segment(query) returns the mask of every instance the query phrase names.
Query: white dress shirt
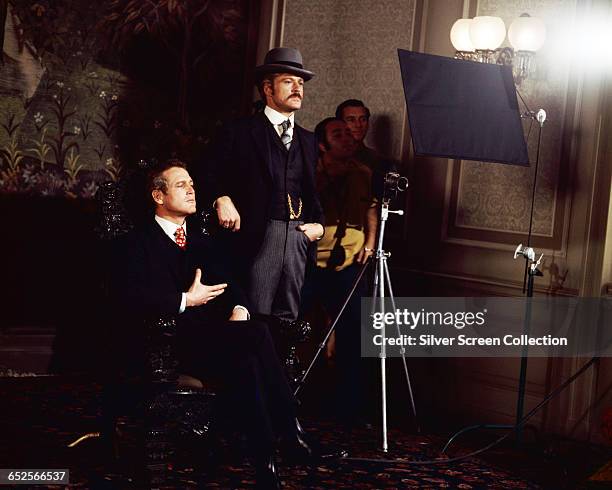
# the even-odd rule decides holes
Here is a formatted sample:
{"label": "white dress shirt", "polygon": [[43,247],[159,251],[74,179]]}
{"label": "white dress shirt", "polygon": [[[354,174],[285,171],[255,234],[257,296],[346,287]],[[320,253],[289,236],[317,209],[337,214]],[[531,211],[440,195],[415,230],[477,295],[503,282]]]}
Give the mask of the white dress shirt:
{"label": "white dress shirt", "polygon": [[291,140],[293,139],[294,119],[294,112],[288,117],[271,108],[267,105],[264,110],[264,113],[268,119],[272,124],[276,130],[278,135],[281,136],[283,130],[280,125],[289,118],[291,125],[287,132],[291,138]]}
{"label": "white dress shirt", "polygon": [[[164,232],[172,241],[176,243],[176,239],[175,235],[177,228],[182,227],[184,230],[186,238],[187,236],[187,225],[185,221],[182,225],[179,225],[157,215],[155,215],[155,219]],[[179,306],[179,314],[183,313],[186,308],[186,292],[182,293],[180,308]],[[245,310],[247,314],[247,317],[251,317],[246,307],[237,304],[234,308],[234,311],[236,308]]]}

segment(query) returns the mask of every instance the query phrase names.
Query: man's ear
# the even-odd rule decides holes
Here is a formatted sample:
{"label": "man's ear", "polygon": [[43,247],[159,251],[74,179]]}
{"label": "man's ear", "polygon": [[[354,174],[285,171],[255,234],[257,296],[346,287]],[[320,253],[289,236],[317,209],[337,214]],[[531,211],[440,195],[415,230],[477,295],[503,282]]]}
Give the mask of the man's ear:
{"label": "man's ear", "polygon": [[155,203],[159,205],[163,205],[164,201],[163,200],[163,193],[161,190],[157,189],[151,192],[152,197]]}
{"label": "man's ear", "polygon": [[322,153],[326,152],[327,149],[325,144],[323,142],[319,142],[321,143],[318,143],[318,147],[321,153],[322,151]]}
{"label": "man's ear", "polygon": [[267,80],[267,81],[264,82],[263,87],[263,91],[266,96],[270,96],[273,95],[274,91],[273,87],[271,82]]}

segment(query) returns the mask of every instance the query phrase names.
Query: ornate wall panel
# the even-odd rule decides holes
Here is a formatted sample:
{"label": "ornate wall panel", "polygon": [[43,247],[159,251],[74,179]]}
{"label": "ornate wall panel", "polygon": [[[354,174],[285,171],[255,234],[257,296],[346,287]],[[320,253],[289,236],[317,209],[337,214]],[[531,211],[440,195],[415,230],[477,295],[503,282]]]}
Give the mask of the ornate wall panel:
{"label": "ornate wall panel", "polygon": [[[509,27],[513,19],[525,12],[543,19],[547,27],[547,40],[544,48],[538,53],[536,74],[519,85],[519,90],[530,109],[536,111],[541,108],[546,110],[548,117],[543,130],[535,200],[533,231],[539,245],[554,249],[561,249],[565,208],[564,191],[569,155],[564,150],[564,140],[572,135],[568,131],[572,117],[568,96],[570,68],[567,58],[555,55],[554,49],[560,40],[564,24],[575,17],[576,0],[505,1],[483,0],[478,3],[477,15],[499,15]],[[531,167],[527,168],[477,162],[463,162],[454,166],[449,210],[447,237],[491,242],[513,243],[528,231],[532,189],[537,151],[538,130],[537,123],[524,120],[525,135],[527,136]],[[525,111],[525,107],[519,100],[519,106]]]}
{"label": "ornate wall panel", "polygon": [[401,149],[405,105],[397,54],[397,48],[410,49],[415,0],[406,1],[394,0],[375,2],[367,0],[313,0],[309,1],[287,0],[282,45],[299,48],[304,56],[306,66],[318,75],[307,84],[304,108],[299,114],[299,123],[311,129],[322,119],[333,114],[337,105],[348,97],[362,99],[372,110],[371,128],[368,138],[368,144],[375,147],[381,152],[399,158]]}

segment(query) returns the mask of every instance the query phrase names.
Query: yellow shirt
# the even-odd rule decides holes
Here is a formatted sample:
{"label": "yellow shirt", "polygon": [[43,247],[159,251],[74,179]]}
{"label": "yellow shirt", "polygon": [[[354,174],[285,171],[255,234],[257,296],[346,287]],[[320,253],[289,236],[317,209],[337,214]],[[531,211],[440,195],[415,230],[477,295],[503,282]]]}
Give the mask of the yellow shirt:
{"label": "yellow shirt", "polygon": [[340,271],[353,263],[356,255],[362,248],[365,242],[365,234],[364,229],[367,209],[375,204],[371,190],[371,172],[369,168],[356,160],[351,160],[348,172],[343,176],[330,179],[325,176],[322,165],[318,165],[317,186],[326,221],[325,233],[322,239],[317,243],[317,266],[327,268],[329,259],[338,239],[335,235],[341,219],[347,223],[344,235],[340,240],[340,245],[344,250],[344,262],[335,266],[333,270]]}

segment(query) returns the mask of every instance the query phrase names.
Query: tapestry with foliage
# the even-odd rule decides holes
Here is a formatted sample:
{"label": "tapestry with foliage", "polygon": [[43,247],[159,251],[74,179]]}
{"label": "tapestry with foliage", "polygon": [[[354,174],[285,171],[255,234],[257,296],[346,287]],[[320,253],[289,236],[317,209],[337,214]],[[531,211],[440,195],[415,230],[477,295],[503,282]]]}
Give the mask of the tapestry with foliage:
{"label": "tapestry with foliage", "polygon": [[256,17],[250,0],[37,0],[0,0],[0,39],[2,43],[0,76],[0,192],[89,198],[93,196],[101,182],[118,179],[122,172],[142,159],[161,159],[173,156],[195,163],[221,121],[247,110],[245,93],[249,92],[248,74],[254,51],[248,42],[249,26]]}

